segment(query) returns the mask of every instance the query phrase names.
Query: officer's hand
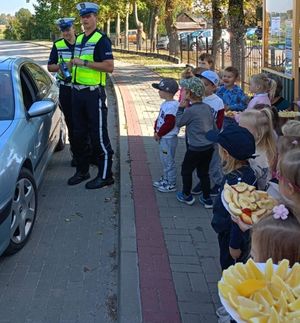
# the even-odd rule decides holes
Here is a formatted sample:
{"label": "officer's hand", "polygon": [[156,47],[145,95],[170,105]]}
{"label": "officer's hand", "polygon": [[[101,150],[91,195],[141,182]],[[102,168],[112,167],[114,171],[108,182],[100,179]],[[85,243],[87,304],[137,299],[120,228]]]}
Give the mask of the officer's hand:
{"label": "officer's hand", "polygon": [[83,66],[84,65],[84,61],[78,58],[74,58],[72,62],[73,64],[74,65],[79,66]]}

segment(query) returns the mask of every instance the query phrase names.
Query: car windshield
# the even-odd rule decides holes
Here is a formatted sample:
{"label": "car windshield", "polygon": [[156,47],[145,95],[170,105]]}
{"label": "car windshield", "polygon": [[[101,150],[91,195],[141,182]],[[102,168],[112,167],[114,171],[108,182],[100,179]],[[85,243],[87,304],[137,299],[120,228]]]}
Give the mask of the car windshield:
{"label": "car windshield", "polygon": [[0,94],[0,120],[12,120],[14,115],[14,100],[12,82],[10,74],[8,71],[0,71],[0,89],[1,87]]}

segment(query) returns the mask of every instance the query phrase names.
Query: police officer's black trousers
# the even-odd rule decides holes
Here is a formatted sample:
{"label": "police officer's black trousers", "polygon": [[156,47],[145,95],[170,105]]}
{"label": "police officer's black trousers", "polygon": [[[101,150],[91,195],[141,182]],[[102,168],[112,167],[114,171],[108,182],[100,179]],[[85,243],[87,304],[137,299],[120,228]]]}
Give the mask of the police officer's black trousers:
{"label": "police officer's black trousers", "polygon": [[94,90],[87,88],[78,90],[74,87],[72,92],[73,114],[73,124],[74,146],[73,144],[74,155],[78,163],[77,170],[83,173],[87,172],[89,168],[90,156],[90,146],[92,150],[93,158],[97,163],[99,171],[97,175],[103,179],[112,178],[112,160],[113,152],[108,134],[107,123],[107,108],[105,103],[106,97],[104,87],[100,86]]}
{"label": "police officer's black trousers", "polygon": [[71,152],[74,154],[73,149],[73,128],[72,107],[72,90],[71,86],[66,86],[61,84],[60,86],[59,95],[59,100],[61,108],[63,112],[68,131],[68,140],[69,138]]}

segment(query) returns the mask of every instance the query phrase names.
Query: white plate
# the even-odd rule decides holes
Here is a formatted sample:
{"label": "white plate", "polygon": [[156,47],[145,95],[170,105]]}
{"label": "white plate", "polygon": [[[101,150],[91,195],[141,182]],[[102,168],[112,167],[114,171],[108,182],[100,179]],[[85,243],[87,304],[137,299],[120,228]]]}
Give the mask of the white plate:
{"label": "white plate", "polygon": [[[245,321],[241,319],[239,315],[236,311],[230,304],[226,299],[224,299],[220,293],[218,291],[221,303],[224,307],[226,310],[235,321],[239,323],[245,323]],[[256,263],[257,266],[264,274],[265,270],[265,263]],[[277,269],[278,265],[274,264],[273,263],[273,268],[276,269]],[[221,281],[223,280],[222,278]]]}
{"label": "white plate", "polygon": [[235,217],[237,217],[237,216],[233,214],[230,210],[228,206],[228,204],[225,200],[224,195],[224,188],[221,194],[221,198],[223,205],[225,208],[229,213],[231,215]]}

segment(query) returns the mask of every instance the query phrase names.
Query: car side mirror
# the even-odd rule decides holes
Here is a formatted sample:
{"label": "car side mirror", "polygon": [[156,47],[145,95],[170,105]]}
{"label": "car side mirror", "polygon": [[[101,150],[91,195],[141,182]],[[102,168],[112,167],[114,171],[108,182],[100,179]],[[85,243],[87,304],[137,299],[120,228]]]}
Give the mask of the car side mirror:
{"label": "car side mirror", "polygon": [[51,112],[55,109],[55,102],[51,100],[44,100],[42,101],[38,101],[33,103],[28,111],[28,115],[30,119],[31,118],[41,116],[47,114]]}

